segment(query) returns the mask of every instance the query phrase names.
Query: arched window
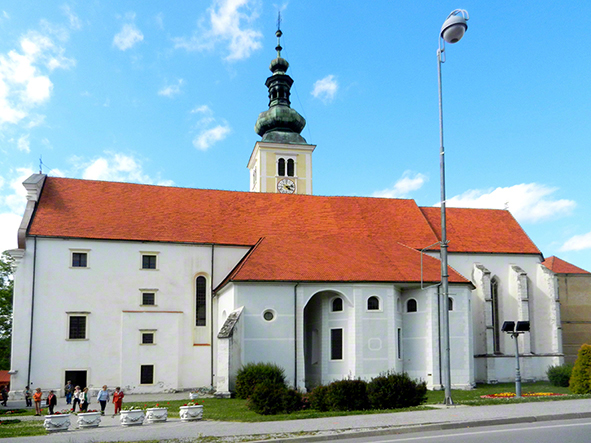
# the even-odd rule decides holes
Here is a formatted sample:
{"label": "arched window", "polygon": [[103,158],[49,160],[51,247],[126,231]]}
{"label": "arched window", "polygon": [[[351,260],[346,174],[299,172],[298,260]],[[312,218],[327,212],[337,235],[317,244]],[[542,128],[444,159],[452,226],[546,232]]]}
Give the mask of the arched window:
{"label": "arched window", "polygon": [[332,303],[332,311],[334,312],[343,311],[343,302],[342,298],[338,297],[334,299]]}
{"label": "arched window", "polygon": [[288,159],[287,162],[287,175],[291,177],[295,176],[295,163],[293,159]]}
{"label": "arched window", "polygon": [[454,310],[454,306],[453,299],[450,297],[448,297],[448,311],[452,311]]}
{"label": "arched window", "polygon": [[202,276],[198,276],[196,280],[196,326],[206,326],[206,291],[207,293],[206,284],[206,278]]}
{"label": "arched window", "polygon": [[409,299],[407,302],[407,312],[417,312],[417,301],[414,299]]}
{"label": "arched window", "polygon": [[492,316],[493,338],[493,350],[495,354],[501,353],[500,344],[500,321],[499,314],[500,310],[499,307],[498,286],[498,282],[496,278],[491,279],[491,288]]}
{"label": "arched window", "polygon": [[368,298],[367,303],[367,309],[370,310],[378,310],[380,309],[380,305],[378,297],[374,296],[372,296]]}
{"label": "arched window", "polygon": [[278,176],[285,176],[285,159],[281,158],[278,161]]}

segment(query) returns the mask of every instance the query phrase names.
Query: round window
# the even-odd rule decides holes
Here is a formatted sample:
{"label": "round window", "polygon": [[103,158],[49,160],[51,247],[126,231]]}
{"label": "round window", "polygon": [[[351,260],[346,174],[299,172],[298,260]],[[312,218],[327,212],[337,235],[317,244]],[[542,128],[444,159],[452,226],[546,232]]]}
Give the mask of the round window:
{"label": "round window", "polygon": [[268,310],[263,313],[263,318],[267,321],[271,321],[274,319],[275,315],[273,311],[269,310]]}

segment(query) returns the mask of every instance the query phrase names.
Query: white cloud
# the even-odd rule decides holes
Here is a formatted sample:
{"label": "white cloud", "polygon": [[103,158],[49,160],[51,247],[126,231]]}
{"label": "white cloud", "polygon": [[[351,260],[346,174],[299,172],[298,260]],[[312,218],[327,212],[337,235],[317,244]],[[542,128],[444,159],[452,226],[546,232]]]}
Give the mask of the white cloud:
{"label": "white cloud", "polygon": [[195,108],[190,111],[192,113],[211,114],[212,112],[212,110],[206,105],[202,105]]}
{"label": "white cloud", "polygon": [[71,28],[77,30],[81,29],[82,25],[80,20],[78,17],[71,9],[68,5],[63,5],[62,9],[65,15],[68,17],[70,25]]}
{"label": "white cloud", "polygon": [[202,131],[198,136],[193,139],[193,144],[196,148],[204,151],[208,149],[216,143],[226,138],[226,137],[231,131],[229,126],[218,125],[216,127]]}
{"label": "white cloud", "polygon": [[[20,48],[11,50],[5,54],[0,54],[0,124],[17,124],[27,118],[34,109],[49,100],[53,87],[49,74],[57,68],[68,69],[74,65],[75,61],[64,56],[64,48],[57,46],[51,38],[36,31],[31,31],[21,37],[19,44]],[[43,116],[36,116],[33,120],[42,121]],[[64,39],[63,34],[59,38]]]}
{"label": "white cloud", "polygon": [[319,98],[321,100],[325,103],[331,102],[335,97],[339,87],[338,82],[333,75],[329,75],[324,78],[316,81],[314,85],[313,89],[311,93],[315,98]]}
{"label": "white cloud", "polygon": [[131,48],[137,43],[143,41],[144,37],[143,33],[133,24],[129,23],[123,25],[122,29],[119,33],[114,36],[113,43],[114,46],[123,51]]}
{"label": "white cloud", "polygon": [[576,235],[567,240],[560,248],[561,251],[575,251],[580,250],[591,249],[591,231],[587,233],[580,235]]}
{"label": "white cloud", "polygon": [[[90,163],[80,158],[73,159],[75,166],[78,170],[82,170],[82,178],[94,180],[129,182],[148,184],[171,185],[175,183],[170,180],[155,179],[144,173],[141,161],[130,155],[110,152],[106,152],[103,156],[93,159]],[[63,174],[59,169],[58,173]]]}
{"label": "white cloud", "polygon": [[196,51],[213,50],[217,43],[227,44],[228,55],[224,58],[228,61],[235,61],[248,58],[256,50],[261,48],[262,33],[248,26],[258,18],[259,13],[260,1],[256,0],[215,0],[213,5],[208,9],[209,15],[208,28],[196,31],[190,39],[182,38],[175,38],[175,48],[183,48],[189,51]]}
{"label": "white cloud", "polygon": [[390,188],[372,193],[374,197],[397,198],[406,198],[413,191],[420,189],[427,180],[426,176],[420,173],[413,173],[410,171],[405,171],[402,177]]}
{"label": "white cloud", "polygon": [[18,139],[17,146],[20,151],[23,151],[27,153],[30,153],[29,135],[23,135]]}
{"label": "white cloud", "polygon": [[172,97],[179,94],[181,91],[181,86],[183,85],[184,81],[183,79],[179,79],[176,84],[165,86],[165,87],[158,91],[158,95],[169,97]]}
{"label": "white cloud", "polygon": [[461,207],[482,208],[501,209],[508,208],[515,218],[521,222],[535,222],[562,217],[570,214],[576,205],[576,201],[564,199],[555,200],[550,197],[558,189],[535,183],[521,184],[508,187],[501,187],[489,190],[470,190],[458,196],[453,197],[447,200],[447,205],[451,207]]}
{"label": "white cloud", "polygon": [[19,215],[11,213],[0,213],[0,254],[4,251],[10,249],[17,249],[17,235],[18,229],[23,215]]}

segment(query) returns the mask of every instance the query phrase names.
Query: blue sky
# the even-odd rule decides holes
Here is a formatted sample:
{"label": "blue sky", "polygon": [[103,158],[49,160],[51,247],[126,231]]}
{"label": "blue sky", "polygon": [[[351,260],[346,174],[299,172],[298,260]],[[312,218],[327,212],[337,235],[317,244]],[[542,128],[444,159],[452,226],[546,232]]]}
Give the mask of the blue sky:
{"label": "blue sky", "polygon": [[258,138],[253,128],[259,113],[267,109],[266,80],[269,63],[275,56],[277,11],[282,10],[283,55],[290,63],[289,73],[293,77],[292,106],[308,120],[302,135],[317,148],[314,154],[314,193],[318,195],[346,195],[414,198],[421,206],[437,205],[439,198],[439,137],[436,51],[440,26],[454,8],[464,8],[470,13],[469,28],[462,42],[447,46],[443,75],[444,112],[448,206],[508,208],[547,258],[553,254],[591,272],[591,177],[591,88],[589,84],[590,61],[585,45],[590,39],[591,2],[529,2],[477,1],[291,1],[282,3],[248,0],[74,2],[15,0],[0,5],[0,250],[16,247],[16,230],[25,206],[23,180],[38,169],[42,157],[44,172],[56,176],[246,191],[250,183],[246,163]]}

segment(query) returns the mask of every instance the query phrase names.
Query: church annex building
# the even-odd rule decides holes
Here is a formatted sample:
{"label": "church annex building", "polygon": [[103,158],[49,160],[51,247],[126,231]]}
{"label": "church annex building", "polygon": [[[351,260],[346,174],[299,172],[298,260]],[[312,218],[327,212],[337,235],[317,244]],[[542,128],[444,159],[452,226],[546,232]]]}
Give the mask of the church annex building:
{"label": "church annex building", "polygon": [[[439,279],[440,208],[418,206],[413,199],[312,196],[312,157],[315,148],[300,135],[306,121],[290,105],[291,78],[279,45],[266,84],[269,90],[269,109],[259,116],[254,130],[263,138],[256,143],[249,160],[250,192],[233,192],[59,178],[35,174],[25,181],[28,203],[18,235],[18,249],[9,251],[16,260],[11,378],[11,388],[16,395],[27,385],[59,391],[67,380],[92,388],[121,386],[127,393],[156,392],[211,387],[221,395],[229,395],[241,364],[263,361],[274,362],[285,369],[288,383],[303,390],[346,377],[371,378],[386,370],[407,371],[411,377],[425,380],[429,388],[441,389]],[[543,379],[548,366],[563,362],[559,299],[554,273],[544,266],[542,254],[508,211],[448,208],[451,375],[453,387],[470,388],[476,382],[511,381],[514,375],[514,342],[500,329],[503,321],[530,320],[531,332],[520,337],[523,380]]]}

